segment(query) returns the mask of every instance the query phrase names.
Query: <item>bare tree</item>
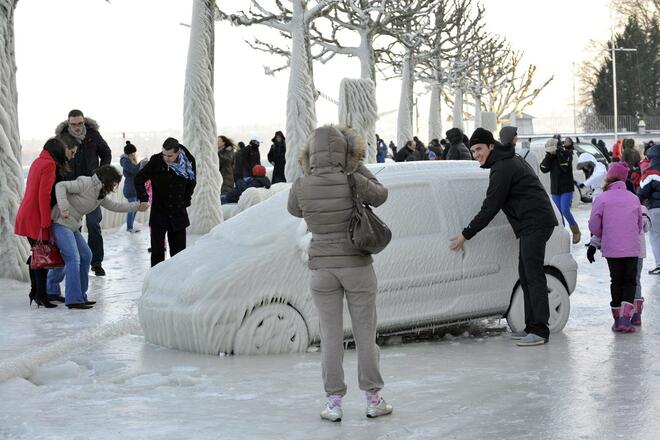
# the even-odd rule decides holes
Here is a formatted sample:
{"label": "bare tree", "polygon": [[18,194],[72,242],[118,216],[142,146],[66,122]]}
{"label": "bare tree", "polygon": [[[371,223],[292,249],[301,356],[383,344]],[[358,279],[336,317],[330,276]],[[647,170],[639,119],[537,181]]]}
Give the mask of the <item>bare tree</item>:
{"label": "bare tree", "polygon": [[[376,38],[387,33],[387,27],[393,18],[392,9],[387,7],[398,0],[343,0],[334,4],[329,13],[312,25],[312,42],[316,45],[320,46],[321,50],[315,57],[325,63],[337,54],[345,55],[358,58],[361,68],[361,78],[376,81],[376,71],[377,55],[373,45]],[[355,34],[359,35],[359,44],[355,46],[345,45],[346,36]]]}
{"label": "bare tree", "polygon": [[218,10],[218,19],[229,20],[232,24],[242,26],[261,25],[275,29],[291,40],[291,50],[285,50],[258,40],[251,46],[289,57],[287,67],[291,68],[288,87],[286,127],[287,145],[285,174],[288,181],[293,181],[303,173],[298,160],[298,153],[316,126],[316,118],[315,107],[316,91],[313,84],[313,73],[310,42],[310,27],[313,21],[339,0],[316,0],[314,7],[307,7],[312,2],[308,0],[288,0],[289,8],[280,0],[275,1],[277,9],[274,13],[266,9],[256,0],[252,0],[248,12],[240,11],[235,14],[227,14]]}
{"label": "bare tree", "polygon": [[434,33],[431,14],[432,7],[436,4],[437,0],[395,0],[387,3],[386,12],[391,18],[383,32],[395,40],[385,48],[379,51],[382,62],[392,67],[394,71],[400,73],[402,82],[397,124],[397,143],[402,146],[414,136],[412,123],[413,113],[413,101],[416,65],[434,56],[433,48],[427,44]]}
{"label": "bare tree", "polygon": [[534,78],[536,71],[536,66],[529,64],[526,68],[520,64],[524,53],[515,51],[506,48],[498,52],[493,59],[493,63],[482,65],[482,77],[489,86],[488,93],[484,95],[484,109],[497,115],[498,123],[502,121],[504,116],[514,113],[518,114],[532,104],[534,100],[549,83],[553,80],[554,76],[549,78],[539,85],[534,85]]}
{"label": "bare tree", "polygon": [[657,22],[660,18],[660,0],[616,0],[612,2],[618,14],[619,22],[619,26],[624,26],[628,18],[632,16],[636,16],[643,28],[647,29],[652,26],[657,26]]}
{"label": "bare tree", "polygon": [[15,219],[24,190],[21,161],[21,148],[19,131],[17,105],[16,68],[14,45],[14,12],[18,0],[0,0],[0,278],[9,278],[24,281],[28,280],[28,269],[25,263],[28,257],[29,249],[27,241],[22,237],[13,234]]}
{"label": "bare tree", "polygon": [[219,169],[216,142],[216,131],[213,76],[214,78],[214,60],[215,22],[214,18],[215,0],[193,0],[191,27],[184,92],[184,119],[183,141],[197,160],[197,184],[191,207],[191,232],[198,234],[208,233],[214,226],[222,222],[223,218],[219,203],[222,178]]}

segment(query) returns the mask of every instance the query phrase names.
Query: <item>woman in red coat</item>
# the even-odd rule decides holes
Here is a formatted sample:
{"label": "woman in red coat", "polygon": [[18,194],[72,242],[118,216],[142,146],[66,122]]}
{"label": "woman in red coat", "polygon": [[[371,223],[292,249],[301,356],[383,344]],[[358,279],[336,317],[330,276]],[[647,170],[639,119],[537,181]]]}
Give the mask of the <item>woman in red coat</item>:
{"label": "woman in red coat", "polygon": [[[32,246],[38,240],[49,240],[51,236],[51,193],[56,180],[57,174],[64,174],[68,168],[64,144],[58,138],[51,138],[46,143],[38,158],[33,161],[30,167],[27,179],[25,194],[18,211],[15,224],[15,234],[26,237]],[[46,285],[47,269],[30,269],[30,276],[32,287],[30,294],[30,305],[34,299],[38,306],[44,305],[47,309],[57,306],[49,302],[46,291]]]}

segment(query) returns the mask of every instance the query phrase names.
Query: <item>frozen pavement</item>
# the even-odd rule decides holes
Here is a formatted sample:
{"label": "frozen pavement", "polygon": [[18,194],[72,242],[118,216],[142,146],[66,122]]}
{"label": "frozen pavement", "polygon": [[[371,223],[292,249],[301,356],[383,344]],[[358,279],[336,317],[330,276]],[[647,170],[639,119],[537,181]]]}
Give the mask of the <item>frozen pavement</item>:
{"label": "frozen pavement", "polygon": [[[258,357],[214,357],[175,351],[145,343],[135,317],[142,278],[149,265],[147,230],[133,236],[122,231],[106,234],[106,278],[91,277],[90,298],[99,302],[93,311],[28,309],[26,284],[0,280],[0,378],[12,377],[0,384],[0,439],[280,439],[604,439],[656,439],[660,430],[660,339],[658,278],[644,274],[642,280],[646,299],[643,331],[628,336],[610,332],[608,272],[605,261],[598,255],[596,264],[587,263],[583,244],[572,247],[579,265],[578,286],[571,298],[571,318],[562,334],[552,335],[550,345],[528,348],[517,348],[506,334],[482,329],[469,335],[382,347],[381,363],[386,385],[383,394],[395,407],[393,415],[371,421],[364,417],[364,397],[357,387],[355,350],[347,350],[344,363],[349,391],[345,400],[343,422],[334,424],[321,421],[318,414],[324,402],[318,352]],[[585,233],[589,206],[574,211]],[[651,258],[646,260],[645,271],[653,267]]]}

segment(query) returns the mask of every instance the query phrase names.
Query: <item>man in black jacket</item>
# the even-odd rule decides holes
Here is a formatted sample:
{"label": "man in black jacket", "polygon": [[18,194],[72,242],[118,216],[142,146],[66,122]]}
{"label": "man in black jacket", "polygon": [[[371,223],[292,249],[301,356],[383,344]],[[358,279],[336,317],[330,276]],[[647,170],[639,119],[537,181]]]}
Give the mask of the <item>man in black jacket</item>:
{"label": "man in black jacket", "polygon": [[186,248],[186,229],[190,224],[186,208],[191,205],[191,200],[196,184],[196,162],[191,153],[174,138],[166,138],[161,153],[153,155],[143,169],[138,172],[134,179],[135,188],[140,202],[147,202],[149,198],[144,183],[149,180],[152,188],[152,204],[149,222],[151,238],[151,267],[165,260],[164,247],[166,233],[170,249],[170,255],[173,256]]}
{"label": "man in black jacket", "polygon": [[[71,171],[64,179],[73,180],[81,176],[92,176],[95,170],[101,166],[111,164],[111,149],[98,131],[99,125],[92,118],[85,118],[81,110],[71,110],[68,115],[68,120],[60,123],[56,129],[56,135],[67,145],[78,145],[75,156],[69,163]],[[105,272],[102,266],[102,262],[104,258],[103,239],[100,225],[102,218],[101,208],[99,207],[85,216],[88,233],[88,244],[92,252],[91,268],[96,276],[104,276]]]}
{"label": "man in black jacket", "polygon": [[519,156],[515,154],[513,147],[517,136],[514,126],[500,133],[505,146],[496,142],[491,132],[481,128],[476,129],[469,142],[472,152],[483,168],[490,169],[489,184],[485,200],[480,211],[460,235],[451,238],[453,251],[460,251],[465,241],[470,239],[487,226],[501,209],[506,215],[519,242],[519,276],[524,295],[526,328],[523,334],[515,333],[512,338],[518,339],[518,345],[523,346],[539,345],[547,342],[549,337],[548,321],[549,313],[547,286],[544,269],[545,244],[558,224],[549,198],[538,178],[529,165]]}
{"label": "man in black jacket", "polygon": [[259,151],[260,142],[255,139],[251,139],[248,145],[242,148],[236,153],[235,158],[234,179],[237,183],[241,178],[251,177],[251,171],[254,166],[261,164],[260,149]]}

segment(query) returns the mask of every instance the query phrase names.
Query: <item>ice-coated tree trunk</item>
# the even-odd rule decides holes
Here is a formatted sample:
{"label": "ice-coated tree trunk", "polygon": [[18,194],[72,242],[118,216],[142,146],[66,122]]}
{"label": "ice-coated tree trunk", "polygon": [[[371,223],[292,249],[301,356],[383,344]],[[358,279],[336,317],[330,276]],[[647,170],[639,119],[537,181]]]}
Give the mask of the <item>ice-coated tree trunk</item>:
{"label": "ice-coated tree trunk", "polygon": [[475,94],[474,96],[473,94],[474,102],[474,127],[475,129],[482,126],[481,118],[482,110],[482,103],[481,96],[477,94]]}
{"label": "ice-coated tree trunk", "polygon": [[375,55],[373,47],[373,38],[367,30],[360,30],[360,45],[358,48],[358,59],[360,60],[361,72],[361,79],[371,79],[375,85],[376,80],[375,69]]}
{"label": "ice-coated tree trunk", "polygon": [[413,139],[413,128],[412,124],[413,110],[413,97],[414,77],[413,54],[411,50],[406,49],[403,57],[402,78],[400,101],[399,105],[397,123],[397,144],[399,148],[403,148],[406,142]]}
{"label": "ice-coated tree trunk", "polygon": [[223,221],[220,205],[220,191],[222,183],[217,152],[213,86],[214,68],[214,53],[215,25],[214,20],[215,0],[193,0],[192,17],[184,93],[183,144],[188,147],[196,160],[197,172],[197,183],[189,211],[191,221],[190,232],[197,234],[204,234]]}
{"label": "ice-coated tree trunk", "polygon": [[19,132],[17,106],[16,68],[14,48],[14,11],[18,0],[0,0],[0,278],[9,278],[24,281],[28,280],[28,268],[25,264],[29,254],[29,247],[25,238],[14,235],[14,224],[19,205],[24,191],[21,161],[21,148]]}
{"label": "ice-coated tree trunk", "polygon": [[429,120],[429,141],[433,139],[440,139],[444,138],[444,134],[442,130],[441,108],[442,90],[442,86],[438,80],[432,84],[431,89]]}
{"label": "ice-coated tree trunk", "polygon": [[453,120],[453,127],[459,128],[464,131],[463,114],[463,91],[460,86],[456,86],[454,92]]}
{"label": "ice-coated tree trunk", "polygon": [[307,23],[304,17],[305,5],[302,0],[293,0],[292,19],[290,23],[291,45],[291,52],[290,63],[291,67],[288,88],[286,114],[286,131],[287,141],[285,174],[287,181],[292,182],[303,173],[298,159],[299,153],[307,139],[316,126],[315,99],[315,92],[313,86],[313,79],[312,65],[308,57],[310,52],[305,45],[310,43],[307,37]]}
{"label": "ice-coated tree trunk", "polygon": [[365,162],[370,163],[376,163],[375,125],[378,118],[377,107],[377,103],[375,97],[375,85],[373,81],[369,79],[350,79],[346,78],[341,81],[339,97],[339,123],[353,128],[365,137],[367,144],[367,149],[365,158]]}

